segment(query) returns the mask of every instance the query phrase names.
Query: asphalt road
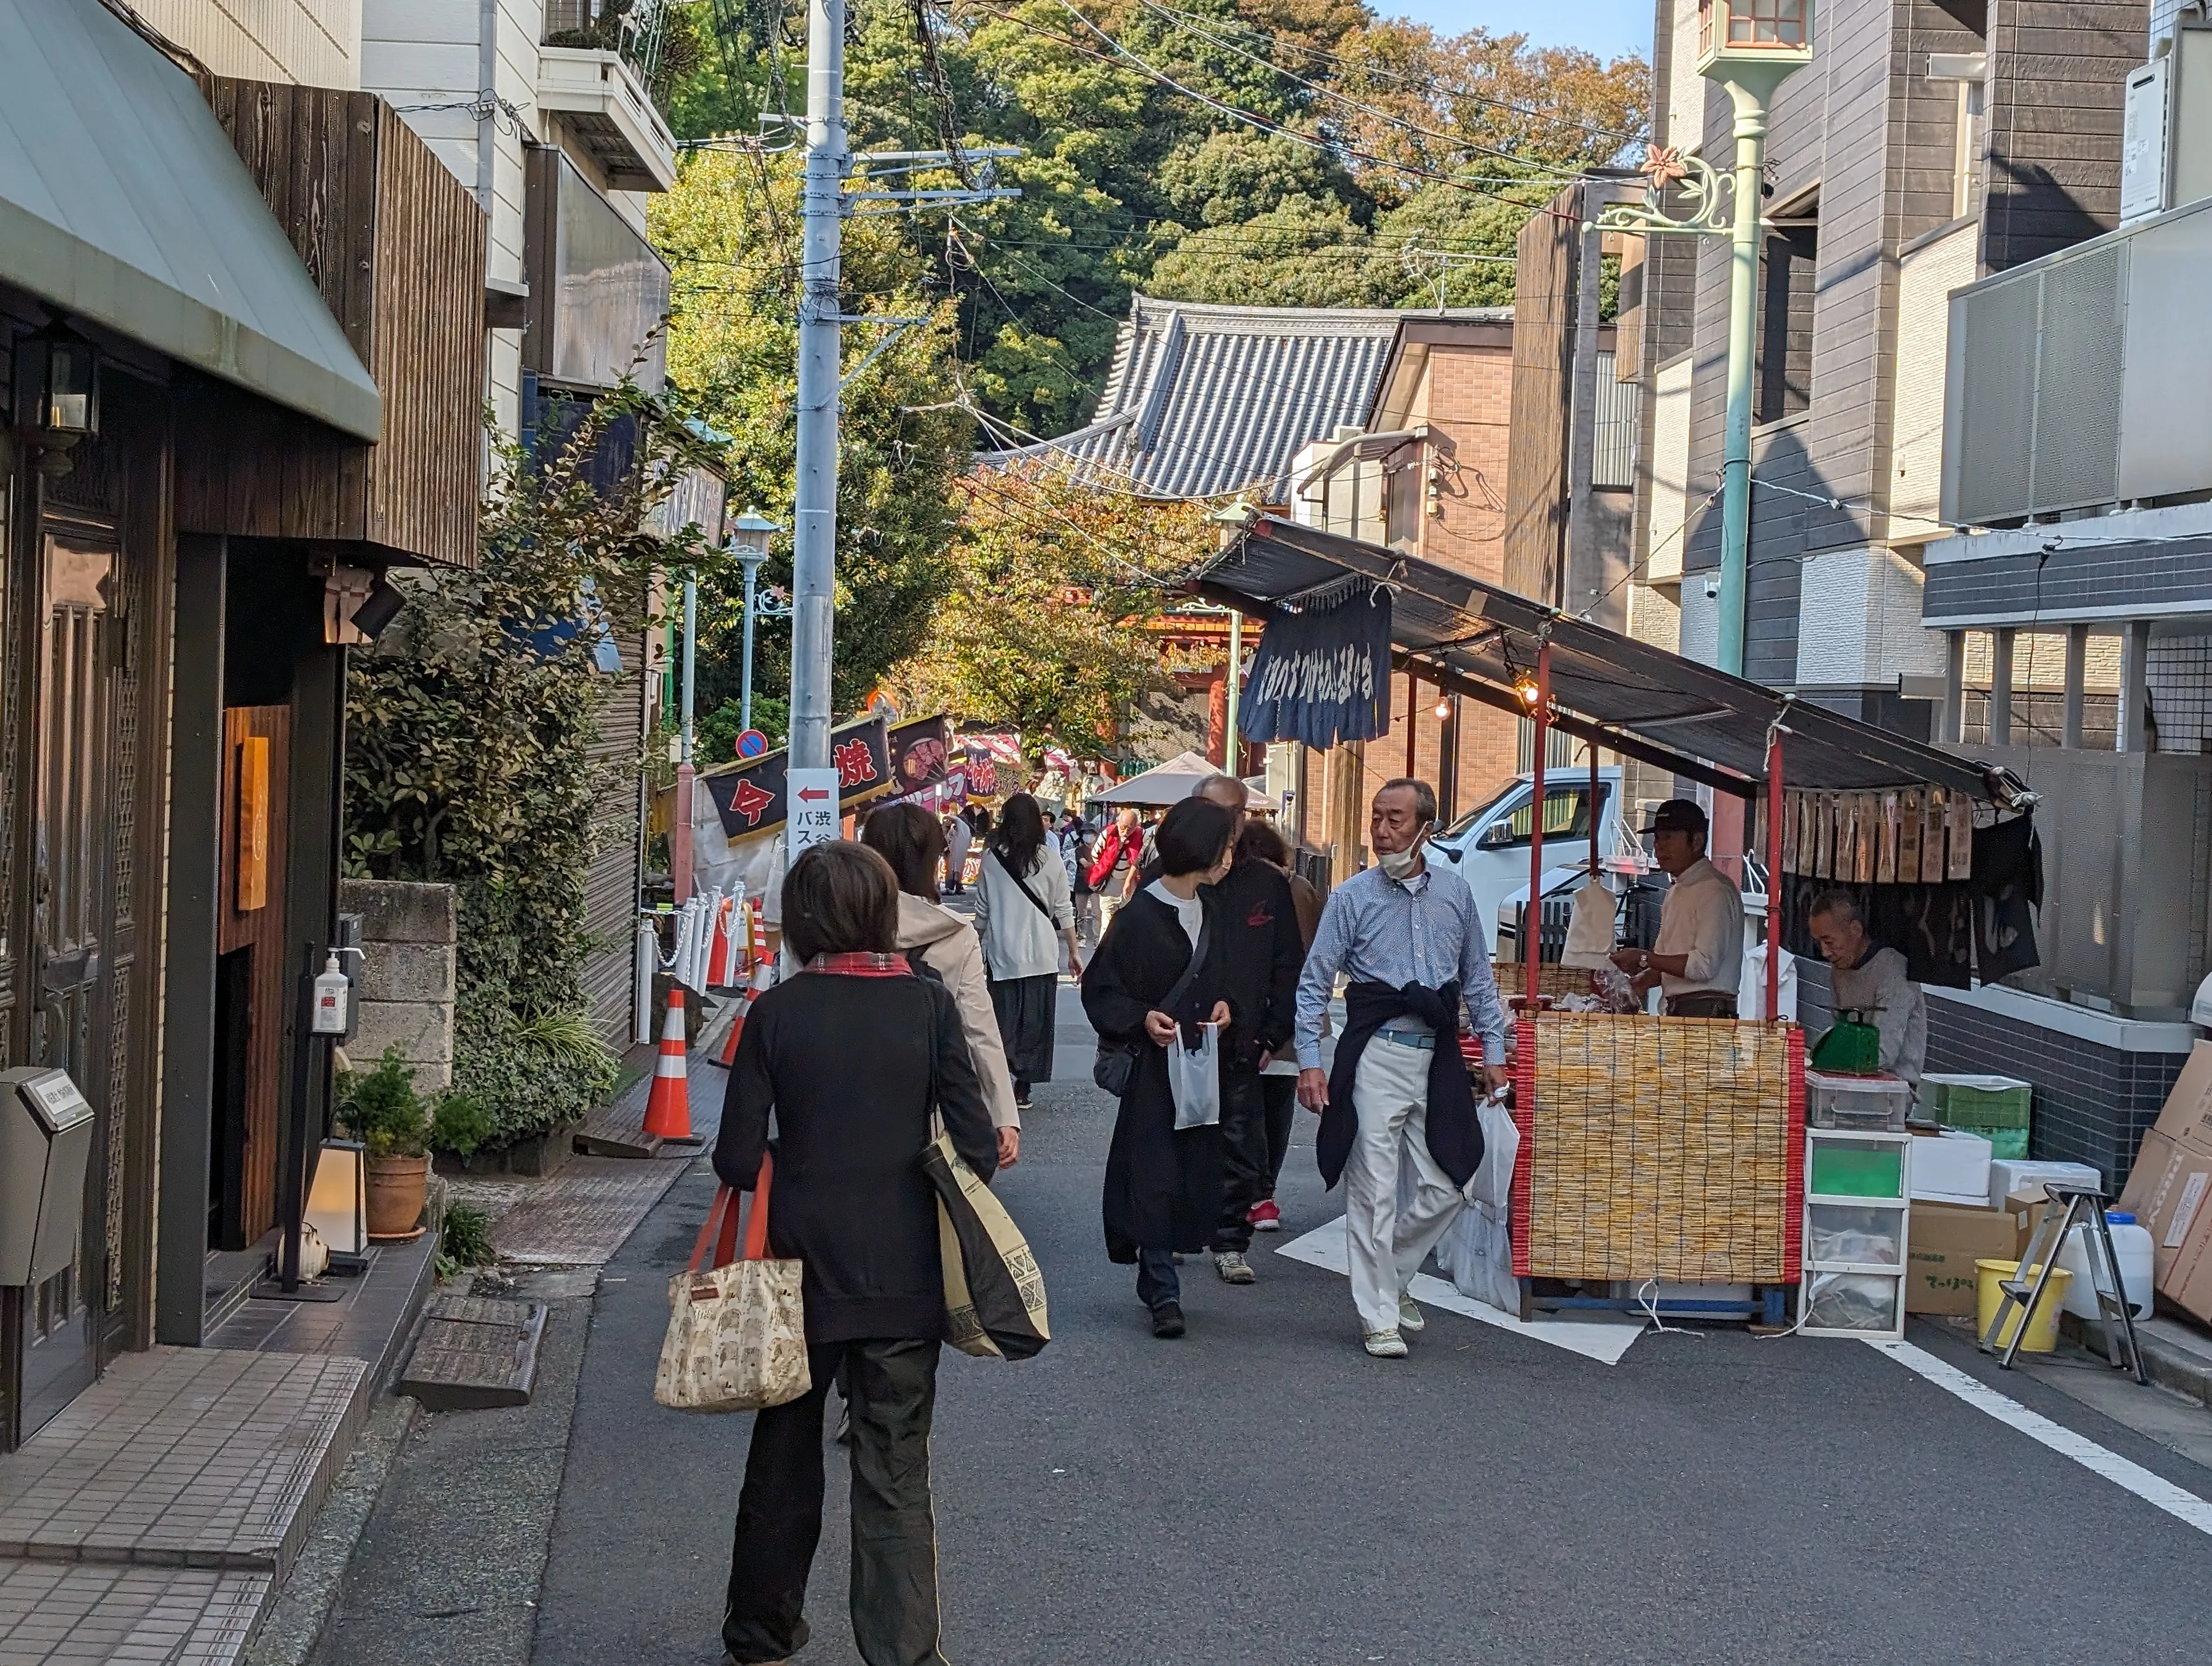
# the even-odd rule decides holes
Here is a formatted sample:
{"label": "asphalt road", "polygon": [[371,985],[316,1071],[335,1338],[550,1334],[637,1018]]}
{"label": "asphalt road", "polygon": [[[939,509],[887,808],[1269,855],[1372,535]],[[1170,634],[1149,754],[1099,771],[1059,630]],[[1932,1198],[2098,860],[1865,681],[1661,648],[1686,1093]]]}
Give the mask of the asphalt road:
{"label": "asphalt road", "polygon": [[[1188,1337],[1154,1341],[1126,1270],[1103,1260],[1097,1207],[1111,1107],[1088,1083],[1089,1033],[1064,1004],[1058,1083],[1040,1090],[1020,1164],[998,1185],[1047,1271],[1055,1341],[1038,1360],[1009,1366],[945,1356],[934,1446],[947,1657],[988,1666],[1304,1666],[1348,1663],[2200,1661],[2212,1608],[2212,1539],[1854,1341],[1753,1338],[1729,1329],[1643,1336],[1613,1368],[1440,1311],[1403,1364],[1364,1356],[1342,1278],[1263,1252],[1256,1287],[1224,1287],[1200,1260],[1185,1268]],[[749,1420],[664,1412],[649,1393],[670,1275],[683,1262],[712,1190],[697,1171],[680,1183],[609,1268],[594,1306],[530,1657],[539,1666],[715,1663],[720,1595]],[[2212,1498],[2212,1473],[2033,1381],[2011,1376],[2008,1395],[2201,1497]],[[832,1451],[830,1511],[810,1598],[806,1666],[850,1666],[842,1466]],[[1313,1174],[1308,1123],[1285,1177],[1283,1243],[1337,1214]],[[1971,1352],[1922,1327],[1911,1339],[1978,1377],[1996,1378]]]}

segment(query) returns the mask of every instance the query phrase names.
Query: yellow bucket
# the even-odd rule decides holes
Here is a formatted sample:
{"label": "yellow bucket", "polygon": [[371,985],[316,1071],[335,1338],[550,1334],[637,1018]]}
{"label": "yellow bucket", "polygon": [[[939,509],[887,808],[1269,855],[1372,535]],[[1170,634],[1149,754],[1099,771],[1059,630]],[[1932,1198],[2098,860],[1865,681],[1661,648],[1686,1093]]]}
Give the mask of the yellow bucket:
{"label": "yellow bucket", "polygon": [[[2021,1348],[2027,1353],[2051,1353],[2056,1348],[2058,1318],[2072,1275],[2069,1268],[2055,1268],[2039,1303],[2029,1316],[2028,1329]],[[1975,1262],[1978,1272],[1978,1336],[1986,1338],[2004,1298],[2000,1284],[2017,1274],[2021,1263],[2014,1260],[1981,1259]],[[2022,1316],[2016,1310],[1996,1343],[1998,1348],[2008,1347]],[[2027,1277],[2033,1279],[2040,1269],[2030,1268]]]}

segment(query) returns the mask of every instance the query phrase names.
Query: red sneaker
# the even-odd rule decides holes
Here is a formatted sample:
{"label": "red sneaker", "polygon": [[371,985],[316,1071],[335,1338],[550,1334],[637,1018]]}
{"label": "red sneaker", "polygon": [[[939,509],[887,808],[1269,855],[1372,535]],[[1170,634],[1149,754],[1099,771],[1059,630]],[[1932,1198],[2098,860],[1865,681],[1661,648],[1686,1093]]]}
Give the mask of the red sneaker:
{"label": "red sneaker", "polygon": [[1266,1199],[1254,1205],[1248,1212],[1248,1222],[1255,1232],[1272,1232],[1279,1231],[1281,1226],[1279,1212],[1276,1204],[1272,1199]]}

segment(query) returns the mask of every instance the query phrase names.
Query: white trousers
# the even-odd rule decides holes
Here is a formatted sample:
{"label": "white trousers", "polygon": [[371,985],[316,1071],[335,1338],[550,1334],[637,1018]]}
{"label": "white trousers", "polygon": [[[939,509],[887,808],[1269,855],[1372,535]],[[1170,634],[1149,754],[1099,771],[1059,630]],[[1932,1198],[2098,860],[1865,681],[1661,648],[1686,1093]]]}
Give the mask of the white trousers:
{"label": "white trousers", "polygon": [[[1376,1037],[1363,1050],[1352,1091],[1358,1129],[1345,1168],[1346,1241],[1352,1297],[1364,1330],[1368,1333],[1397,1329],[1399,1298],[1464,1202],[1461,1192],[1430,1154],[1425,1137],[1426,1097],[1432,1054]],[[1407,1207],[1400,1207],[1401,1164],[1410,1166],[1412,1182]]]}

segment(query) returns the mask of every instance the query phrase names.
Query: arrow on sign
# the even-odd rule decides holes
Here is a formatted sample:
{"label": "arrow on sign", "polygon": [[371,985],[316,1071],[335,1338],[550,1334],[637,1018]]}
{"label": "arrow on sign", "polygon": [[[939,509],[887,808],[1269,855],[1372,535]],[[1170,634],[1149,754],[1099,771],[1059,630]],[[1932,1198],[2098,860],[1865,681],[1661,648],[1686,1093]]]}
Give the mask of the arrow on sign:
{"label": "arrow on sign", "polygon": [[802,801],[810,802],[824,799],[829,796],[827,790],[823,788],[800,789],[798,795]]}

